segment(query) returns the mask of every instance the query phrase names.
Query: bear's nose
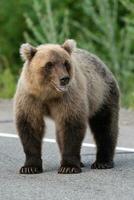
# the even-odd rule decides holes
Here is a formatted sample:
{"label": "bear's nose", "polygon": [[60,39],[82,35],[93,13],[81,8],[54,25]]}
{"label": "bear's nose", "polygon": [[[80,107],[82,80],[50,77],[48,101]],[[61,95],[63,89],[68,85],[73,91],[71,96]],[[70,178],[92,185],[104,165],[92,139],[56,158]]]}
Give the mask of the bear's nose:
{"label": "bear's nose", "polygon": [[60,85],[63,86],[67,85],[68,84],[70,79],[69,76],[65,76],[61,78],[60,79]]}

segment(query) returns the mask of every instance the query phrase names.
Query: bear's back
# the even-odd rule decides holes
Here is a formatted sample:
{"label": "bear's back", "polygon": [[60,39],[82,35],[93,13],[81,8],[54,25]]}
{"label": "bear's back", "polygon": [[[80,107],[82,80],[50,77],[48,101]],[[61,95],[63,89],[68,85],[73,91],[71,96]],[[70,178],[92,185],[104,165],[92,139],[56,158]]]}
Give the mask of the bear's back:
{"label": "bear's back", "polygon": [[100,58],[93,54],[85,50],[76,48],[72,55],[72,58],[73,56],[76,61],[77,59],[77,64],[81,70],[82,70],[84,74],[92,73],[96,73],[102,77],[102,78],[107,80],[108,79],[113,79],[113,75],[112,74],[108,68],[102,61]]}
{"label": "bear's back", "polygon": [[[111,85],[114,85],[115,89],[119,90],[115,79],[112,73],[107,67],[101,60],[100,58],[99,58],[95,55],[85,50],[76,48],[72,55],[72,57],[75,61],[76,65],[76,71],[81,71],[81,72],[82,75],[83,73],[86,80],[87,86],[87,93],[89,104],[90,109],[91,113],[94,113],[103,103],[108,96],[109,96],[110,90]],[[80,73],[76,73],[76,74],[80,74]]]}

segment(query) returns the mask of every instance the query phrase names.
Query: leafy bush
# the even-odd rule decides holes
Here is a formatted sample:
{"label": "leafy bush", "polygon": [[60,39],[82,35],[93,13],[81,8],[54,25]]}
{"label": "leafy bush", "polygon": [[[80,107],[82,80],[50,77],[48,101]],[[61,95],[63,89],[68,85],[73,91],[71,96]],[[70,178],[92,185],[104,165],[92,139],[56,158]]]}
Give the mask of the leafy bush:
{"label": "leafy bush", "polygon": [[[0,13],[1,17],[0,22],[1,27],[0,38],[0,42],[2,47],[0,50],[0,67],[5,77],[5,80],[1,74],[0,77],[0,89],[4,92],[8,94],[3,96],[12,96],[11,92],[8,93],[8,89],[3,88],[7,88],[8,76],[10,76],[10,86],[12,84],[14,89],[14,81],[19,70],[20,61],[18,51],[20,44],[25,40],[33,45],[37,45],[43,43],[62,43],[67,38],[75,38],[79,47],[84,48],[98,55],[109,67],[115,75],[118,80],[121,89],[123,105],[134,107],[134,66],[133,68],[134,59],[133,55],[134,51],[134,2],[130,0],[82,0],[77,0],[77,4],[75,0],[66,0],[62,1],[56,0],[28,0],[30,1],[22,0],[11,0],[8,2],[1,0],[0,3]],[[9,13],[15,13],[11,18]],[[3,84],[7,86],[2,87]]]}
{"label": "leafy bush", "polygon": [[6,62],[10,63],[10,68],[13,73],[17,72],[17,69],[20,63],[20,61],[18,51],[20,44],[24,39],[23,38],[23,33],[25,28],[26,30],[26,25],[23,14],[23,10],[25,12],[29,12],[32,0],[26,1],[28,0],[9,0],[11,1],[0,0],[0,47],[1,45],[0,52],[0,61],[4,56],[4,60],[6,60]]}
{"label": "leafy bush", "polygon": [[7,98],[12,97],[13,93],[14,95],[16,83],[15,81],[15,78],[11,72],[9,68],[8,68],[4,70],[2,74],[0,72],[0,98]]}
{"label": "leafy bush", "polygon": [[[93,51],[102,58],[111,69],[118,80],[123,95],[122,97],[122,101],[125,106],[129,105],[134,106],[134,86],[133,82],[134,78],[134,68],[133,64],[134,60],[133,53],[134,55],[134,36],[133,38],[134,30],[134,24],[132,24],[132,14],[134,17],[134,3],[131,3],[131,7],[129,3],[125,1],[119,1],[115,0],[111,2],[112,1],[101,0],[103,1],[96,0],[96,4],[94,7],[94,1],[85,0],[83,7],[86,13],[89,17],[90,23],[94,25],[90,28],[83,29],[83,37],[88,40],[88,37],[90,42],[89,48],[92,48]],[[119,14],[121,12],[125,13],[124,16]]]}
{"label": "leafy bush", "polygon": [[[26,14],[25,16],[27,25],[30,31],[29,33],[25,32],[24,35],[26,40],[31,43],[37,45],[37,44],[48,43],[60,43],[64,41],[64,39],[69,37],[68,15],[68,10],[65,10],[64,15],[61,21],[61,16],[59,16],[59,12],[57,9],[57,11],[53,13],[52,11],[51,4],[49,0],[41,1],[43,0],[39,1],[33,0],[33,9],[36,16],[37,21],[35,22]],[[32,38],[31,36],[32,34]]]}
{"label": "leafy bush", "polygon": [[[80,12],[81,9],[82,20],[77,19],[71,15],[72,10],[66,8],[61,20],[61,16],[59,15],[59,11],[58,6],[52,9],[52,5],[50,0],[42,1],[43,0],[38,1],[34,0],[33,9],[38,20],[35,22],[27,15],[25,16],[26,18],[27,25],[31,33],[25,33],[25,39],[33,44],[45,43],[46,42],[54,43],[58,42],[59,43],[63,42],[66,37],[70,37],[75,38],[78,42],[79,46],[85,48],[101,57],[114,73],[119,82],[123,96],[122,98],[124,106],[130,105],[134,107],[134,86],[133,82],[134,76],[134,69],[133,64],[134,60],[133,56],[134,50],[134,28],[132,18],[134,19],[134,3],[128,4],[129,0],[125,1],[95,0],[84,0],[81,4],[78,0],[77,4],[77,8]],[[121,15],[120,13],[125,13]],[[67,0],[65,4],[67,4]]]}
{"label": "leafy bush", "polygon": [[3,98],[9,98],[13,97],[13,96],[15,89],[17,74],[19,70],[21,63],[20,64],[19,49],[20,45],[24,39],[23,34],[25,28],[26,30],[26,25],[23,14],[23,11],[28,12],[30,9],[32,0],[26,1],[28,0],[9,0],[11,1],[0,0],[0,97]]}

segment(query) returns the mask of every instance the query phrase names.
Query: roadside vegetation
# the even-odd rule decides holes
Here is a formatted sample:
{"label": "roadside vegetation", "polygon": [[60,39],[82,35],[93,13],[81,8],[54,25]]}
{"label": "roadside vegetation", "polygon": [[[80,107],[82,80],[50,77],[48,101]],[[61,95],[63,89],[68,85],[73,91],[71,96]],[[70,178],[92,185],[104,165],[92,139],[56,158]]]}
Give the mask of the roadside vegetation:
{"label": "roadside vegetation", "polygon": [[67,0],[62,1],[54,0],[12,0],[8,1],[0,0],[0,25],[1,29],[0,34],[0,97],[5,98],[10,98],[13,96],[17,79],[21,70],[22,63],[19,57],[19,48],[22,42],[29,42],[34,45],[37,45],[43,43],[62,43],[67,38],[72,38],[76,40],[79,47],[84,48],[98,55],[109,67],[117,78],[121,89],[122,97],[122,106],[134,108],[134,2],[130,0],[85,0],[81,1]]}

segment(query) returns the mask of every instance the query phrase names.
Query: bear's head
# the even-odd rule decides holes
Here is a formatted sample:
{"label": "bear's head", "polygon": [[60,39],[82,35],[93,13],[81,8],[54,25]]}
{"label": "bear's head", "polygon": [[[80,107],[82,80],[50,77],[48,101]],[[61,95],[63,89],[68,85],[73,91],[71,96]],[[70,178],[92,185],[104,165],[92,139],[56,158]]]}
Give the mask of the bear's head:
{"label": "bear's head", "polygon": [[23,74],[25,85],[31,93],[37,94],[39,95],[44,93],[48,95],[48,96],[53,94],[55,95],[62,94],[67,91],[72,79],[73,75],[73,67],[71,55],[73,51],[75,48],[76,44],[74,40],[66,40],[63,45],[53,44],[45,44],[35,47],[27,43],[26,44],[22,44],[20,50],[20,54],[22,58],[25,62],[23,69]]}

